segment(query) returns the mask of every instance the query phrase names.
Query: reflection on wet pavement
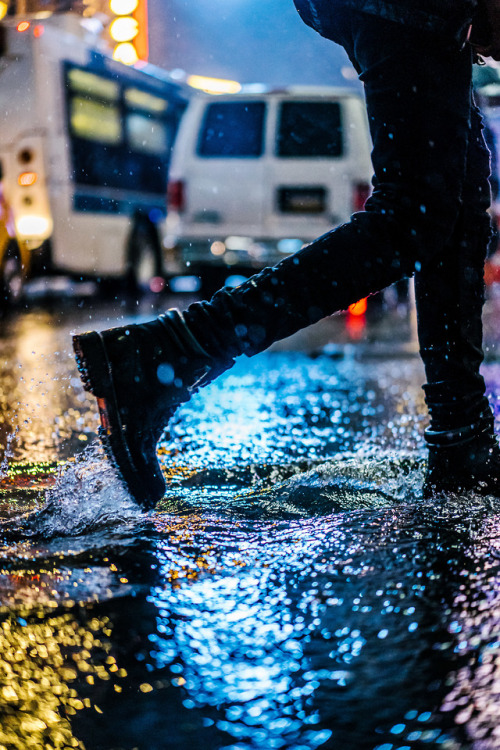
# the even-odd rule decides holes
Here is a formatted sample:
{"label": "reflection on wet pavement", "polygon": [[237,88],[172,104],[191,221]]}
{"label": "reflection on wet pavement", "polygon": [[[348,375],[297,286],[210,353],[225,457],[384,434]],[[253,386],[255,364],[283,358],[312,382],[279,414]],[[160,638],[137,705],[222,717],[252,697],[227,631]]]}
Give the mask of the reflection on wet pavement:
{"label": "reflection on wet pavement", "polygon": [[[423,378],[420,363],[404,349],[396,356],[349,348],[313,358],[296,352],[277,351],[243,362],[184,406],[161,441],[161,460],[168,478],[168,492],[153,514],[143,515],[127,494],[93,437],[96,427],[95,407],[80,387],[69,351],[69,327],[79,327],[79,317],[58,321],[49,313],[18,318],[1,343],[2,413],[0,612],[0,748],[85,748],[89,750],[198,750],[291,749],[401,750],[426,748],[496,750],[500,747],[500,500],[450,496],[432,504],[420,498],[425,460],[422,437],[425,414],[420,387]],[[493,404],[497,404],[500,370],[494,360],[484,367]]]}

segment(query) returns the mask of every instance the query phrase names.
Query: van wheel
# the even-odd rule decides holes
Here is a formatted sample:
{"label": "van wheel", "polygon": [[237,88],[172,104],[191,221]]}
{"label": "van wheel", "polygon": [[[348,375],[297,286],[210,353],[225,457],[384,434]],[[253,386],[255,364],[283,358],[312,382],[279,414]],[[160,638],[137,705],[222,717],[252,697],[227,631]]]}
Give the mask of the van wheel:
{"label": "van wheel", "polygon": [[132,294],[157,293],[163,290],[165,284],[163,270],[161,246],[156,227],[148,221],[144,220],[136,222],[129,239],[128,264],[126,275],[126,283],[127,291]]}
{"label": "van wheel", "polygon": [[0,309],[5,310],[13,306],[19,302],[22,296],[24,280],[23,267],[20,252],[16,242],[12,239],[9,243],[1,261],[0,272]]}

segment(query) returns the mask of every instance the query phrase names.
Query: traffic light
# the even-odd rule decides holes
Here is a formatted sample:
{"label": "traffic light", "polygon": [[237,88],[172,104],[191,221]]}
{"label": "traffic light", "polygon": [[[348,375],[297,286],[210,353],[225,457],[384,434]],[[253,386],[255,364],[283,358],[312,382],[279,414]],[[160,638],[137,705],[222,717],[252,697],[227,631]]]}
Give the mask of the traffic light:
{"label": "traffic light", "polygon": [[148,61],[148,29],[147,0],[110,0],[109,6],[113,17],[109,27],[109,32],[114,45],[113,58],[131,66],[139,60]]}

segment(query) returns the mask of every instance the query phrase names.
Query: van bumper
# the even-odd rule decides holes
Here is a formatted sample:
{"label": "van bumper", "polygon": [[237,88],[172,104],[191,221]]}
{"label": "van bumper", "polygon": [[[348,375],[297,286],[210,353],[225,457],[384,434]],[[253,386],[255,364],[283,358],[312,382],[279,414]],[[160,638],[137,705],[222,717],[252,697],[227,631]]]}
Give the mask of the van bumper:
{"label": "van bumper", "polygon": [[274,265],[285,257],[299,250],[308,240],[301,238],[271,239],[256,239],[245,237],[232,236],[221,239],[217,238],[202,240],[198,238],[185,239],[166,249],[165,258],[165,265],[167,273],[190,273],[201,272],[205,269],[224,268],[230,271],[232,268],[247,269],[251,272],[257,271],[267,266]]}

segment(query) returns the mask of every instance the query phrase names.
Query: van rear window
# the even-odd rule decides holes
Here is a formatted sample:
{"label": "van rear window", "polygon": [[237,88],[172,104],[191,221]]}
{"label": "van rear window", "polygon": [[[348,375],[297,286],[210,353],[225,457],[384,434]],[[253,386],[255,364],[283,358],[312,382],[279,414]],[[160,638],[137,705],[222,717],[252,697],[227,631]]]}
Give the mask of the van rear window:
{"label": "van rear window", "polygon": [[261,101],[242,101],[240,102],[218,102],[210,104],[207,108],[198,145],[198,155],[205,157],[240,158],[259,157],[263,150],[264,137],[265,103]]}
{"label": "van rear window", "polygon": [[277,155],[283,157],[328,157],[333,158],[342,156],[343,148],[341,110],[339,102],[313,101],[294,101],[292,102],[283,102],[280,109],[277,143]]}

